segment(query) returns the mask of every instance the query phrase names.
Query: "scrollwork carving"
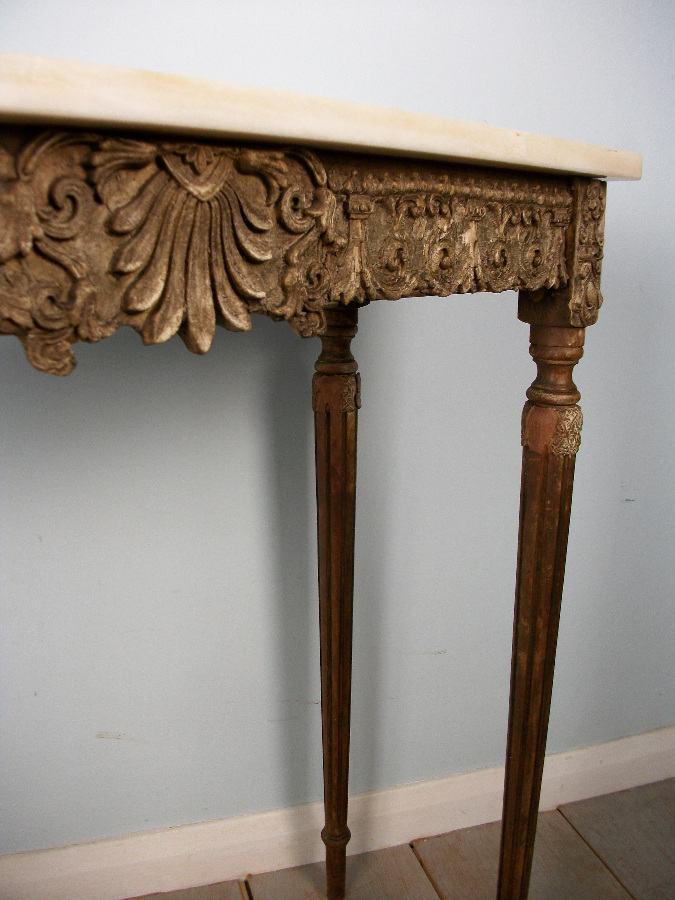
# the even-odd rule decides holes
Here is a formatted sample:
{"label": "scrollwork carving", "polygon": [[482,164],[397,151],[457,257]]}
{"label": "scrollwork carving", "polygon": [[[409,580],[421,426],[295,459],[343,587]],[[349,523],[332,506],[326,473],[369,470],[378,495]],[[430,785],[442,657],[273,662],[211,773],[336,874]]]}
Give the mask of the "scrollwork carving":
{"label": "scrollwork carving", "polygon": [[[78,239],[90,222],[93,200],[91,188],[86,184],[84,170],[70,161],[68,174],[50,172],[50,163],[59,155],[69,157],[74,145],[83,140],[82,136],[45,133],[26,143],[14,157],[0,146],[0,332],[16,334],[23,342],[29,361],[37,368],[57,374],[67,374],[76,363],[70,347],[77,339],[95,341],[115,330],[97,318],[94,307],[94,294],[87,261],[78,245]],[[57,267],[46,270],[40,260],[55,262]]]}
{"label": "scrollwork carving", "polygon": [[600,282],[604,243],[604,223],[606,183],[598,181],[583,182],[579,181],[577,185],[577,241],[574,274],[572,279],[570,307],[572,316],[572,324],[580,326],[588,326],[596,322],[603,299],[600,289]]}
{"label": "scrollwork carving", "polygon": [[30,134],[9,129],[0,143],[0,331],[19,335],[34,366],[64,375],[75,363],[69,346],[79,340],[98,341],[122,325],[134,327],[148,344],[161,342],[178,333],[194,353],[209,350],[217,324],[238,332],[250,329],[252,313],[287,320],[302,337],[323,332],[326,308],[378,299],[502,290],[551,291],[567,288],[576,316],[587,324],[598,311],[604,194],[597,182],[580,180],[577,187],[559,178],[452,167],[314,153],[305,149],[272,149],[67,132]]}

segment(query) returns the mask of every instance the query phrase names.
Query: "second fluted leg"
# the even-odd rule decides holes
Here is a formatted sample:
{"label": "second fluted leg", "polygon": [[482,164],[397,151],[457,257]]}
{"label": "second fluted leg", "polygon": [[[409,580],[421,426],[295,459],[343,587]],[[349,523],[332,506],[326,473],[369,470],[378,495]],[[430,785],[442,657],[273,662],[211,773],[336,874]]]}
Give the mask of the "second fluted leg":
{"label": "second fluted leg", "polygon": [[523,452],[520,523],[507,752],[498,895],[498,900],[523,900],[527,899],[536,828],[548,723],[572,495],[575,458],[580,439],[581,411],[576,404],[580,396],[572,380],[572,369],[583,353],[584,329],[572,327],[531,326],[531,353],[538,367],[537,377],[528,391],[523,416],[522,436]]}
{"label": "second fluted leg", "polygon": [[313,381],[313,402],[315,426],[319,575],[322,715],[325,823],[322,835],[326,847],[327,895],[330,900],[342,900],[345,893],[346,847],[350,837],[347,820],[350,720],[355,507],[357,411],[360,401],[357,365],[350,351],[350,342],[357,329],[357,310],[349,307],[327,311],[327,328],[321,338],[322,348]]}

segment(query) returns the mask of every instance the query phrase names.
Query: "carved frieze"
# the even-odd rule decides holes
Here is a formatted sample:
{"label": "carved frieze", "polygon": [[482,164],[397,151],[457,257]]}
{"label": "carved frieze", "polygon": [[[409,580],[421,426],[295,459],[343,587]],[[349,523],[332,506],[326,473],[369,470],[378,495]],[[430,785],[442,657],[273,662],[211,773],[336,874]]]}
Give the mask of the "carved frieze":
{"label": "carved frieze", "polygon": [[568,283],[565,249],[566,232],[572,216],[571,194],[564,182],[547,181],[469,170],[454,169],[434,176],[414,172],[387,171],[372,164],[363,176],[355,172],[342,183],[334,174],[330,183],[349,198],[346,208],[350,226],[344,261],[332,286],[331,298],[345,302],[432,295],[441,296],[464,292],[557,288]]}
{"label": "carved frieze", "polygon": [[310,337],[324,330],[326,307],[382,299],[482,291],[570,291],[570,307],[582,325],[597,316],[605,187],[597,182],[475,169],[315,153],[305,149],[274,149],[61,132],[35,133],[6,129],[0,138],[0,332],[18,335],[33,366],[64,375],[75,365],[71,345],[78,341],[98,341],[122,325],[134,327],[148,344],[163,342],[178,332],[192,352],[207,352],[218,324],[235,331],[249,330],[253,313],[287,320],[299,334]]}

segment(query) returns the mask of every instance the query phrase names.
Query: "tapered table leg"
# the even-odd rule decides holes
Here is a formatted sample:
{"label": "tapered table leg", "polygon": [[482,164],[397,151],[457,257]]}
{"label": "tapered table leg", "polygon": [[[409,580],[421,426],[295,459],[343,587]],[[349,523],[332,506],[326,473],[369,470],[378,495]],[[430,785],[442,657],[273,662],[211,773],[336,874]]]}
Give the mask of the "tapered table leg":
{"label": "tapered table leg", "polygon": [[528,391],[522,426],[523,460],[519,540],[508,737],[498,893],[498,900],[527,900],[546,742],[571,503],[575,458],[579,446],[582,417],[577,402],[580,396],[572,380],[572,369],[583,353],[584,328],[532,325],[530,351],[538,367],[537,377]]}
{"label": "tapered table leg", "polygon": [[317,491],[321,676],[325,825],[321,835],[326,847],[327,893],[329,900],[343,900],[345,888],[346,846],[350,837],[347,821],[350,715],[356,464],[357,409],[360,404],[358,366],[350,351],[350,342],[357,330],[357,309],[345,307],[327,311],[328,326],[322,337],[322,350],[313,380],[313,405],[315,417],[316,477]]}

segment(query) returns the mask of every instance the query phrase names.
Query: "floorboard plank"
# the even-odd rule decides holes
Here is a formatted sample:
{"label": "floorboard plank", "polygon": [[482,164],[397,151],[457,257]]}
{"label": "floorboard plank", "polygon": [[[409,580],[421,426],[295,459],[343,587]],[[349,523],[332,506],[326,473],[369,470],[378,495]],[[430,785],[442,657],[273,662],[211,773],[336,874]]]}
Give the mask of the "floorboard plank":
{"label": "floorboard plank", "polygon": [[244,884],[237,882],[226,882],[228,883],[215,884],[169,892],[145,895],[132,900],[248,900],[248,895]]}
{"label": "floorboard plank", "polygon": [[[551,900],[556,897],[571,900],[630,900],[630,896],[621,886],[559,812],[554,811],[539,815],[529,900]],[[493,900],[496,894],[501,823],[495,823],[459,830],[446,835],[415,841],[413,846],[431,880],[443,900]]]}
{"label": "floorboard plank", "polygon": [[652,784],[561,806],[560,811],[605,863],[636,900],[673,900],[675,896],[675,778]]}
{"label": "floorboard plank", "polygon": [[[417,900],[438,900],[438,897],[409,845],[402,846],[349,857],[347,861],[346,900],[403,900],[408,897]],[[253,900],[320,900],[325,897],[325,865],[317,863],[292,869],[252,876],[248,879]]]}

